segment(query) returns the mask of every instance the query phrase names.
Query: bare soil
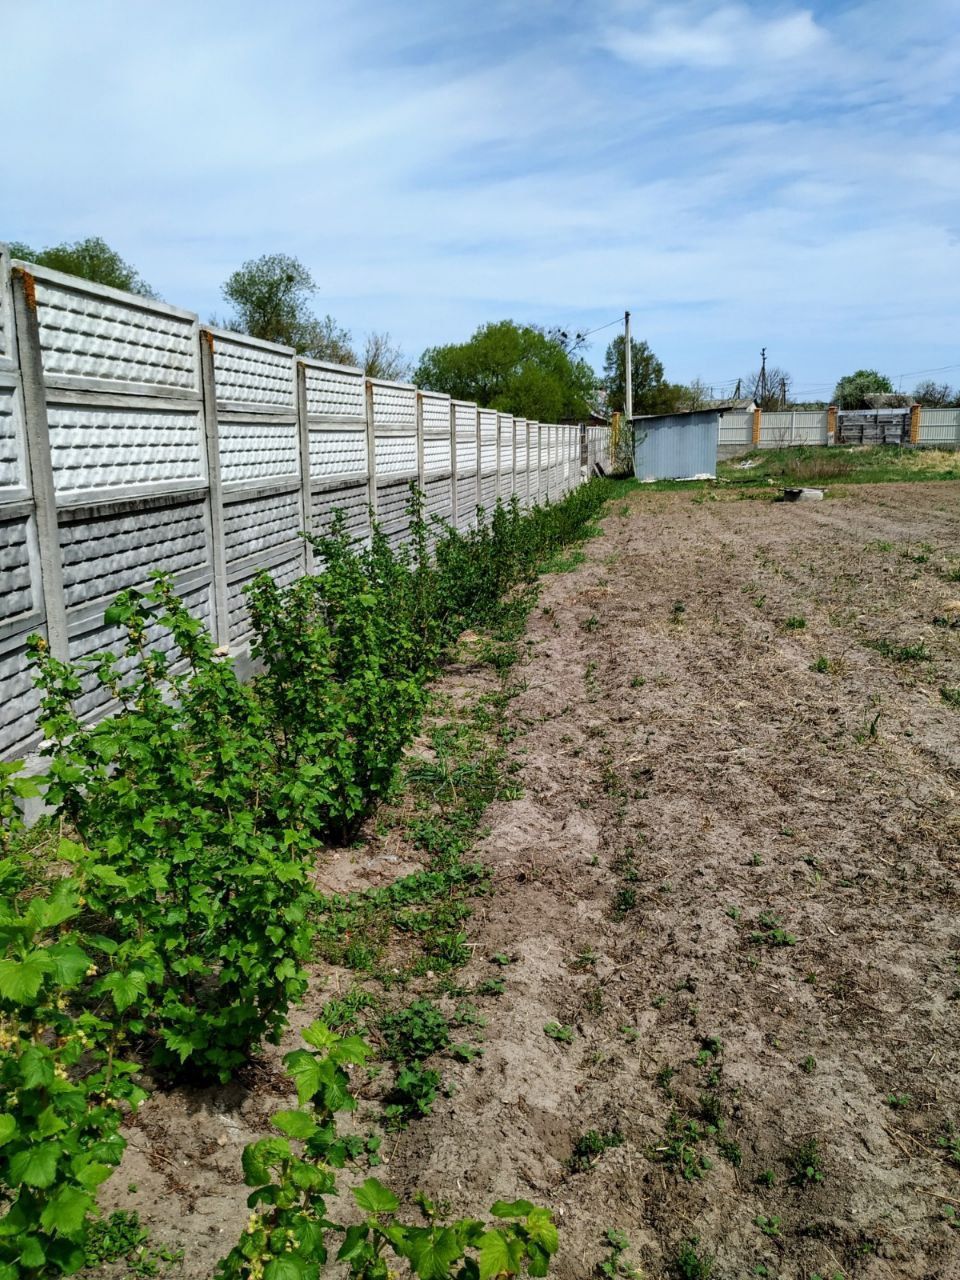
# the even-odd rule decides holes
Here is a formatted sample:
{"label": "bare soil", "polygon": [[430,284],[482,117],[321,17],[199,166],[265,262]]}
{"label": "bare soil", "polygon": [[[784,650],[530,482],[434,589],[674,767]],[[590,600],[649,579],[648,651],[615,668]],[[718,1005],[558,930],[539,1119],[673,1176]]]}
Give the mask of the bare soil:
{"label": "bare soil", "polygon": [[[560,1280],[594,1275],[609,1227],[627,1232],[631,1261],[649,1277],[670,1277],[677,1247],[691,1237],[716,1258],[715,1277],[947,1280],[960,1276],[960,1170],[950,1157],[950,1125],[960,1125],[960,795],[960,713],[939,692],[960,687],[960,597],[960,485],[915,483],[834,490],[822,504],[793,504],[638,491],[611,507],[579,568],[547,578],[511,680],[522,686],[507,711],[523,798],[493,803],[478,854],[492,868],[496,887],[468,924],[474,951],[464,982],[503,975],[507,991],[487,1004],[484,1057],[444,1069],[453,1093],[386,1147],[390,1163],[378,1173],[407,1198],[419,1187],[457,1212],[482,1213],[495,1198],[522,1195],[553,1207],[561,1227]],[[207,1277],[246,1221],[239,1152],[290,1094],[278,1061],[343,977],[321,971],[284,1044],[230,1090],[156,1093],[127,1131],[131,1149],[107,1190],[113,1205],[138,1208],[159,1241],[185,1249],[184,1276]],[[364,850],[335,852],[319,872],[326,885],[380,883],[407,869],[410,851],[376,840]],[[581,1173],[566,1168],[575,1143],[589,1129],[623,1137]],[[706,1135],[680,1152],[701,1174],[686,1180],[675,1162],[678,1129],[692,1119]],[[823,1177],[795,1177],[790,1153],[815,1138]],[[465,697],[495,676],[453,669],[440,685]],[[573,1029],[569,1045],[543,1034],[552,1020]],[[928,659],[890,656],[923,643]],[[489,962],[498,952],[515,958],[501,970]]]}

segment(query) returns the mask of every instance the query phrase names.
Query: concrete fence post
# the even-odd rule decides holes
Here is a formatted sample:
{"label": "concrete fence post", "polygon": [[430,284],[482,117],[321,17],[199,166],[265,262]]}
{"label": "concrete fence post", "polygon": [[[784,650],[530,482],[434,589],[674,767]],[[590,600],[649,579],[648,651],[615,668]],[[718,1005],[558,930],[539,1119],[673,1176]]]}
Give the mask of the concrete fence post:
{"label": "concrete fence post", "polygon": [[41,575],[41,590],[46,618],[47,641],[51,655],[61,660],[69,659],[69,650],[61,552],[51,452],[34,277],[24,269],[14,267],[11,272],[13,299],[24,414],[27,456],[38,537]]}
{"label": "concrete fence post", "polygon": [[370,510],[371,523],[376,520],[377,508],[376,456],[376,442],[374,396],[373,381],[367,377],[364,381],[365,391],[365,414],[366,428],[368,505]]}
{"label": "concrete fence post", "polygon": [[494,505],[501,500],[501,453],[502,443],[501,418],[499,412],[496,415],[496,470],[495,493],[495,501]]}
{"label": "concrete fence post", "polygon": [[[306,367],[302,361],[296,361],[296,406],[299,448],[301,489],[302,518],[303,532],[309,535],[312,531],[312,493],[310,459],[310,445],[306,377]],[[309,574],[314,571],[314,554],[313,547],[309,539],[304,539],[304,558],[305,572]]]}
{"label": "concrete fence post", "polygon": [[229,620],[223,502],[214,362],[214,335],[203,328],[199,332],[201,380],[204,429],[207,468],[207,481],[210,521],[214,608],[213,612],[214,632],[218,645],[229,644]]}
{"label": "concrete fence post", "polygon": [[455,403],[451,400],[449,408],[450,421],[449,425],[450,435],[451,494],[451,521],[454,528],[458,528],[458,488],[457,455],[456,414]]}
{"label": "concrete fence post", "polygon": [[482,504],[482,445],[480,405],[476,407],[475,420],[476,466],[476,498],[475,505],[478,509]]}
{"label": "concrete fence post", "polygon": [[417,482],[421,495],[425,496],[426,490],[424,434],[423,407],[423,393],[418,390],[416,394],[416,446]]}
{"label": "concrete fence post", "polygon": [[911,445],[918,445],[920,441],[921,413],[921,405],[915,402],[910,409],[910,435],[909,437]]}
{"label": "concrete fence post", "polygon": [[753,447],[759,447],[761,440],[762,410],[757,406],[753,412],[752,435],[752,443]]}

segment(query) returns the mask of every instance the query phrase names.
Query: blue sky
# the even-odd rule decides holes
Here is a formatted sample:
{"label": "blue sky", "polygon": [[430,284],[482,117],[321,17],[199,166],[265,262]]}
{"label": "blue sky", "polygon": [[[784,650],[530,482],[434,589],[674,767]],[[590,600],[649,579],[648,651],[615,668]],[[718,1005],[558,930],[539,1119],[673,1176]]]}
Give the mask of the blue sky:
{"label": "blue sky", "polygon": [[[0,0],[4,44],[5,162],[0,173],[0,237],[43,244],[99,233],[170,301],[209,315],[222,310],[220,283],[241,261],[268,251],[292,252],[309,266],[319,285],[318,305],[355,333],[386,329],[414,357],[428,344],[462,339],[484,320],[504,318],[590,329],[628,308],[673,379],[723,383],[757,367],[760,346],[792,373],[799,394],[827,395],[838,375],[864,365],[879,367],[912,388],[918,371],[960,364],[957,316],[960,267],[960,6],[957,0],[878,0],[797,4],[622,0],[475,0],[207,2]],[[611,329],[596,334],[589,356],[598,364]],[[960,384],[960,367],[935,375]]]}

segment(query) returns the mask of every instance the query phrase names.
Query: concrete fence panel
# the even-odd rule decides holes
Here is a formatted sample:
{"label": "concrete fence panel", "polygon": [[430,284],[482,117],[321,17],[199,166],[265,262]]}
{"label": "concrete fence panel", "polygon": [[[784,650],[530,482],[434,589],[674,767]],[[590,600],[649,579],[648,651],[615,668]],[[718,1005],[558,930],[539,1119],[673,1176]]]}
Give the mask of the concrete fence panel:
{"label": "concrete fence panel", "polygon": [[[122,632],[103,623],[104,610],[119,590],[146,587],[154,570],[166,571],[189,609],[209,626],[217,642],[244,659],[251,638],[244,589],[262,569],[284,584],[313,568],[314,555],[302,533],[323,533],[339,510],[352,537],[369,539],[371,509],[394,544],[407,536],[409,483],[419,482],[428,512],[465,528],[475,524],[477,508],[517,494],[524,506],[571,482],[559,428],[544,428],[540,455],[538,425],[407,385],[366,379],[360,369],[298,357],[292,350],[227,330],[202,328],[194,313],[23,263],[14,264],[0,244],[0,741],[0,759],[23,754],[36,744],[38,700],[27,663],[27,636],[40,631],[57,657],[76,659],[123,645]],[[83,715],[101,716],[113,708],[91,680],[80,703]],[[602,454],[605,434],[598,429],[593,446]],[[149,643],[169,644],[157,631]]]}

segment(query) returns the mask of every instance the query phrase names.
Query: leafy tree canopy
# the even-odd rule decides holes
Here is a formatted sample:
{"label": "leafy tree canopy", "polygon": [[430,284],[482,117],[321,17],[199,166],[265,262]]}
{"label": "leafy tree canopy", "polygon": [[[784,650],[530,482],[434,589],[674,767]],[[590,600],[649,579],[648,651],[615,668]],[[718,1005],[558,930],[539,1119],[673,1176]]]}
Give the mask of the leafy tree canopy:
{"label": "leafy tree canopy", "polygon": [[547,422],[580,418],[589,413],[596,389],[596,377],[587,362],[568,353],[560,342],[539,327],[505,320],[480,326],[468,342],[430,348],[424,352],[412,379],[419,386],[526,418]]}
{"label": "leafy tree canopy", "polygon": [[894,389],[890,379],[875,370],[862,369],[841,378],[836,385],[833,395],[833,403],[848,409],[869,408],[868,396],[880,394],[892,394]]}
{"label": "leafy tree canopy", "polygon": [[[665,380],[663,365],[646,342],[631,338],[631,361],[632,405],[634,414],[656,414],[673,412],[683,407],[689,398],[689,389]],[[619,333],[607,347],[604,360],[603,381],[607,391],[607,407],[612,412],[623,412],[625,408],[625,337]]]}
{"label": "leafy tree canopy", "polygon": [[357,359],[351,344],[351,335],[329,315],[319,318],[312,311],[310,301],[317,287],[309,271],[297,258],[276,252],[246,262],[227,279],[222,289],[223,297],[233,305],[234,313],[226,322],[227,326],[254,337],[292,347],[300,354],[345,364],[357,364]]}
{"label": "leafy tree canopy", "polygon": [[154,299],[158,295],[142,278],[134,267],[128,263],[100,237],[90,237],[71,243],[65,243],[37,250],[21,242],[10,242],[11,256],[111,287]]}

